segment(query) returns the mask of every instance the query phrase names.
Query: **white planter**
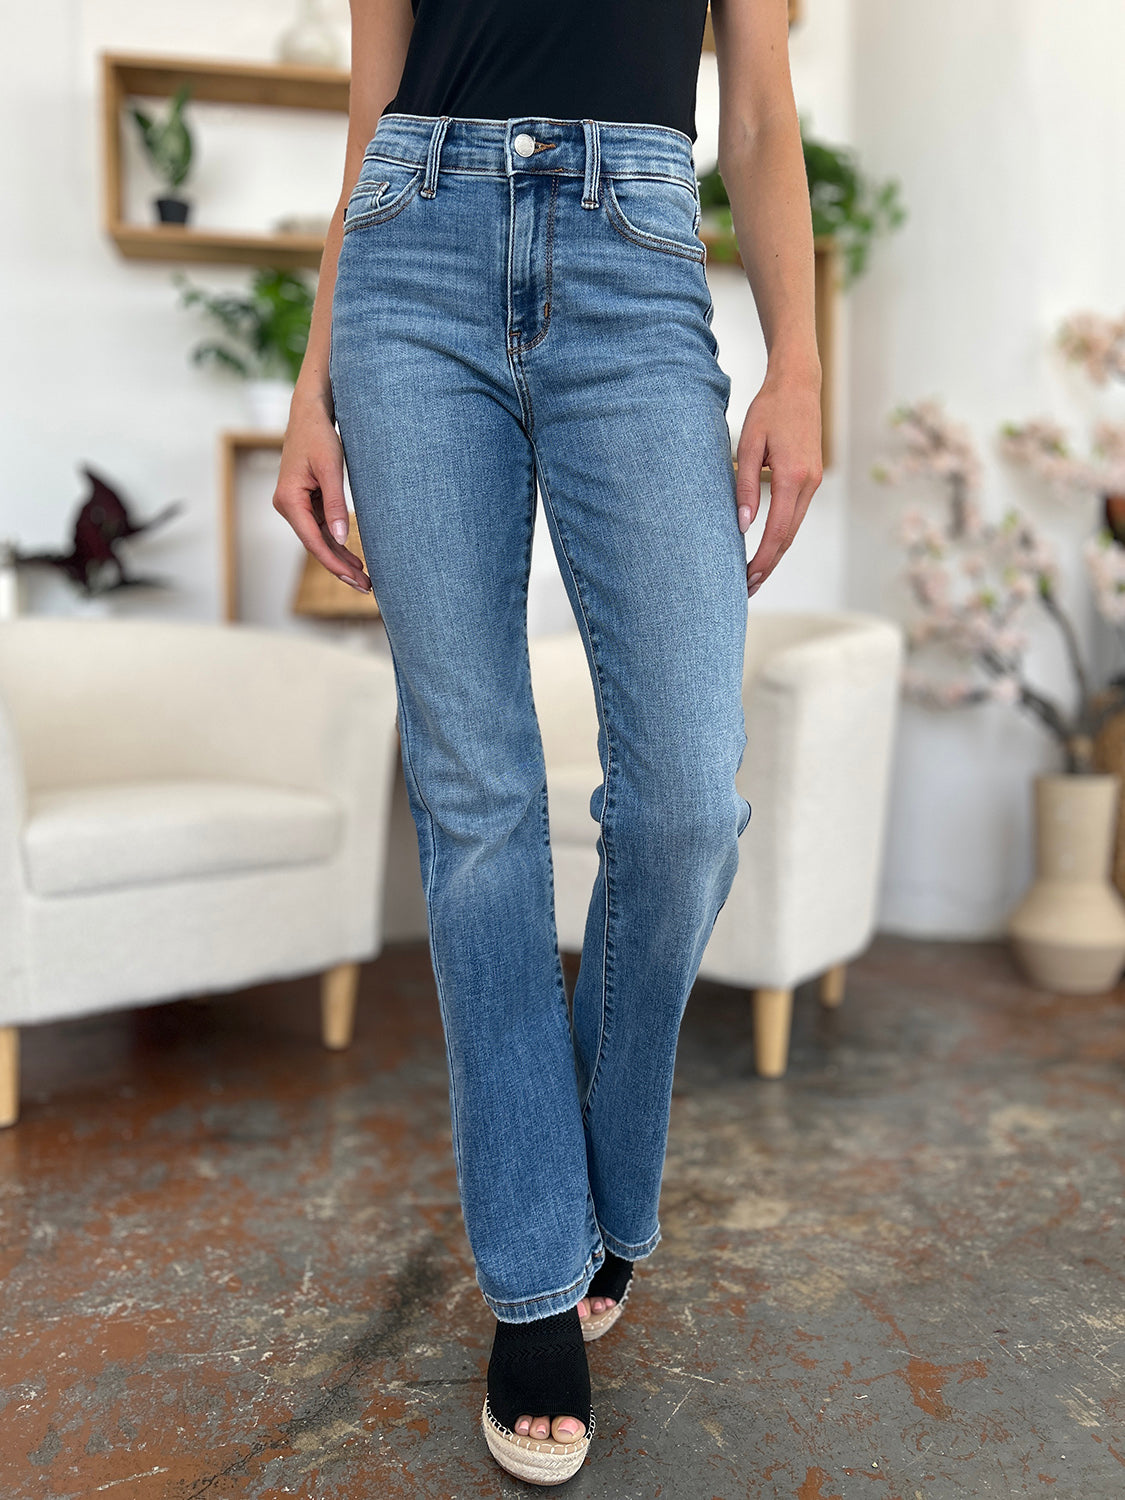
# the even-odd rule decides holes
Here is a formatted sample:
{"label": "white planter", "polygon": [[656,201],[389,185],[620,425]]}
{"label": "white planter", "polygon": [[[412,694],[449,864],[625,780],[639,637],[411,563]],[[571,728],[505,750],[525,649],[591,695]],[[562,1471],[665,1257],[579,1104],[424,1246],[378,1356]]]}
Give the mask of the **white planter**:
{"label": "white planter", "polygon": [[254,429],[275,432],[284,432],[287,426],[294,387],[291,382],[278,379],[251,379],[246,382],[247,409],[249,423]]}

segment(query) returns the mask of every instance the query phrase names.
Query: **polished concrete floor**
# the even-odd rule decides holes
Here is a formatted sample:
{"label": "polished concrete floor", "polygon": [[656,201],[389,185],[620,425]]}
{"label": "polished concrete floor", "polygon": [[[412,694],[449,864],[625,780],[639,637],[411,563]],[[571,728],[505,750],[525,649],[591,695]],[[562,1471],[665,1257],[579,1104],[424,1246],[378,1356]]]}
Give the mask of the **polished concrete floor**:
{"label": "polished concrete floor", "polygon": [[[623,1322],[590,1352],[598,1430],[587,1465],[561,1493],[612,1500],[946,1500],[966,1496],[1120,1500],[1125,1494],[1125,994],[1066,1000],[1026,989],[1002,946],[880,939],[852,969],[843,1008],[821,1012],[812,985],[799,992],[788,1076],[768,1082],[753,1074],[747,997],[719,986],[698,985],[683,1027],[662,1210],[663,1243],[642,1267]],[[48,1027],[25,1034],[25,1118],[0,1137],[0,1491],[3,1500],[374,1497],[378,1500],[476,1500],[536,1493],[497,1470],[476,1427],[493,1322],[476,1288],[457,1203],[439,1022],[425,948],[399,946],[365,970],[357,1042],[345,1055],[320,1050],[311,981]]]}

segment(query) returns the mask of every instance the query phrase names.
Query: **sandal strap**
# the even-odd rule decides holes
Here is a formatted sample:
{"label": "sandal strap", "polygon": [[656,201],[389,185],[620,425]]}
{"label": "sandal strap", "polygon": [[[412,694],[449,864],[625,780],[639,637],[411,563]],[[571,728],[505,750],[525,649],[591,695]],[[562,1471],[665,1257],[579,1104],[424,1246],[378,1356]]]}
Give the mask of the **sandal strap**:
{"label": "sandal strap", "polygon": [[489,1407],[498,1424],[511,1433],[520,1415],[555,1417],[571,1416],[583,1421],[589,1432],[592,1413],[589,1370],[581,1323],[576,1306],[563,1313],[521,1324],[498,1322],[488,1368],[487,1385]]}

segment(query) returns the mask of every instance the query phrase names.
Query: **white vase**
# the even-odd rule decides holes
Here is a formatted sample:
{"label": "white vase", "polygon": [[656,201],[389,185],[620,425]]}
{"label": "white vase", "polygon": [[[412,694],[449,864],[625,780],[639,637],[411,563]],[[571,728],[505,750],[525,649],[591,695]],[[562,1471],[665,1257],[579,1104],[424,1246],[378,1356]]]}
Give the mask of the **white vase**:
{"label": "white vase", "polygon": [[279,379],[251,379],[246,382],[247,409],[250,423],[254,429],[275,432],[284,432],[288,423],[290,405],[294,389],[293,383]]}
{"label": "white vase", "polygon": [[1042,775],[1035,779],[1037,874],[1033,885],[1008,918],[1008,931],[1016,958],[1033,985],[1067,995],[1106,993],[1117,982],[1125,962],[1125,904],[1110,880],[1110,863],[1121,783],[1117,775],[1099,774]]}

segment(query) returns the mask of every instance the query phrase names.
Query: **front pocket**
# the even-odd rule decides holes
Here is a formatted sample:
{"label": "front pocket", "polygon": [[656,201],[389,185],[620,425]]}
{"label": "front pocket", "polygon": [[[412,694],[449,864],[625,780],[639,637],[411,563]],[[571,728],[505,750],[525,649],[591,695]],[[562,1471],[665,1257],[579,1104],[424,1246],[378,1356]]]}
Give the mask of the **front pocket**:
{"label": "front pocket", "polygon": [[696,234],[701,216],[697,187],[682,179],[623,176],[613,177],[606,175],[602,180],[606,213],[611,225],[625,239],[651,249],[704,263],[707,250]]}
{"label": "front pocket", "polygon": [[393,218],[406,207],[420,188],[423,178],[423,168],[375,157],[365,157],[361,172],[346,205],[342,225],[344,233]]}

